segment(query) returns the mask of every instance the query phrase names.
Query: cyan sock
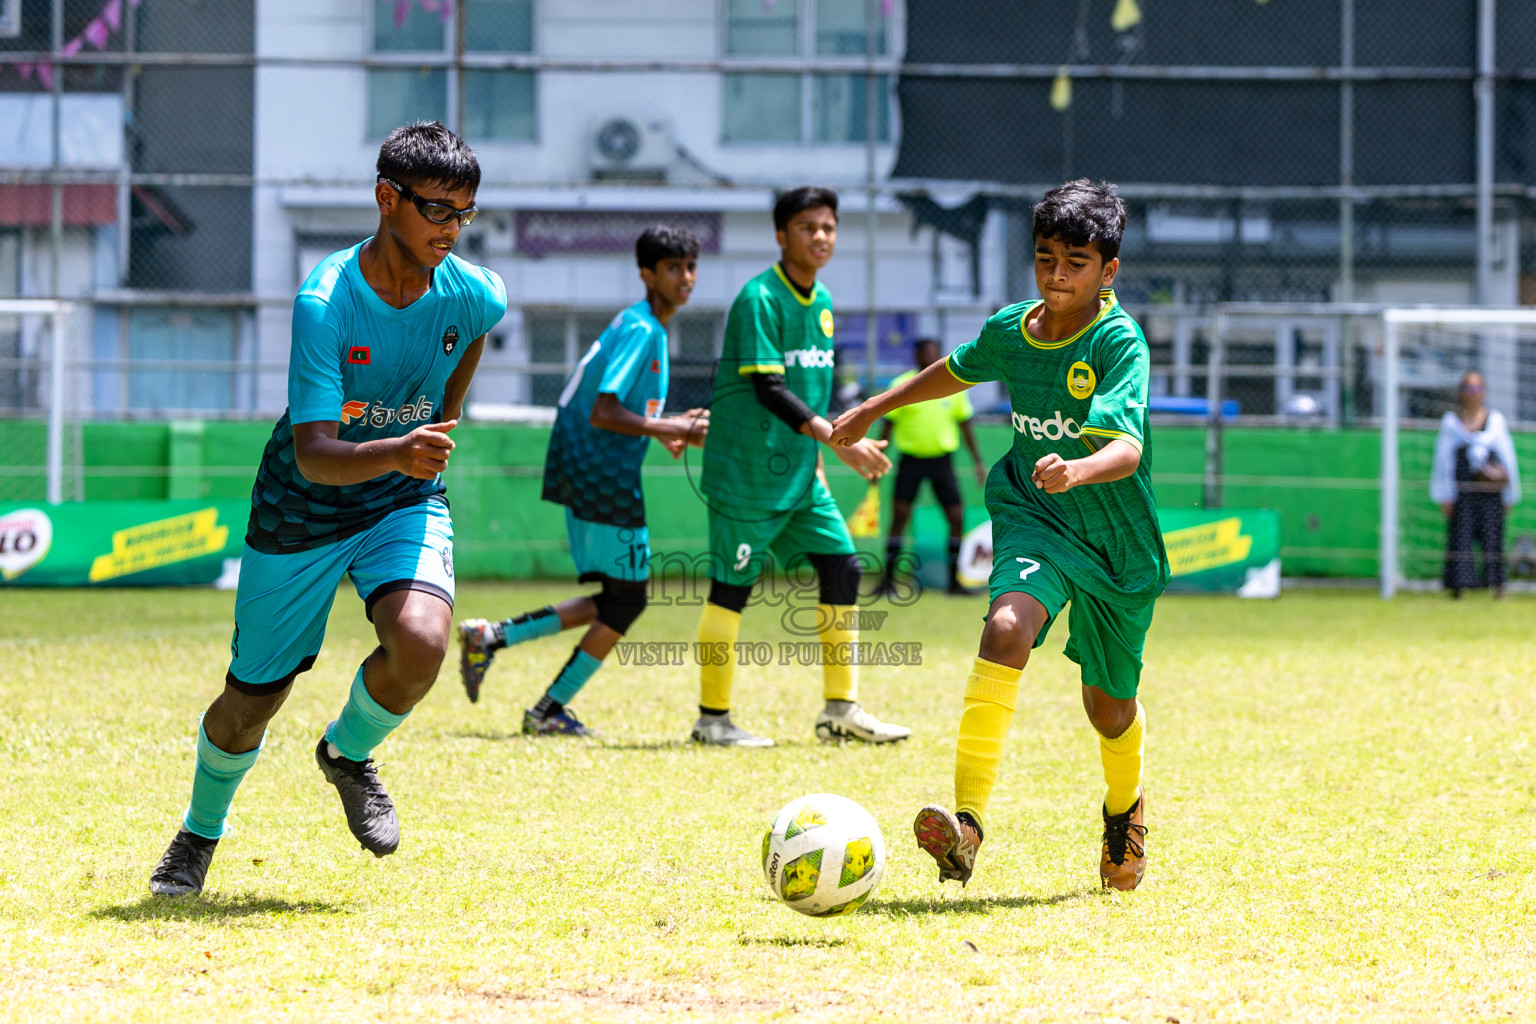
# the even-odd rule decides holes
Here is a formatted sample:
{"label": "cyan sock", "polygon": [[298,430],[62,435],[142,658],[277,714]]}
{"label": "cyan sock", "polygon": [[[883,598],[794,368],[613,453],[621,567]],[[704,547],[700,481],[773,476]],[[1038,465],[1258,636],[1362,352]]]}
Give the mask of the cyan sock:
{"label": "cyan sock", "polygon": [[555,635],[562,630],[559,617],[551,605],[544,608],[500,622],[504,646],[511,646],[542,637]]}
{"label": "cyan sock", "polygon": [[328,726],[325,735],[342,757],[360,762],[370,757],[373,749],[408,717],[409,713],[398,715],[389,712],[375,701],[366,688],[361,665],[352,684],[348,700],[339,717]]}
{"label": "cyan sock", "polygon": [[185,828],[206,839],[220,839],[229,829],[227,818],[235,793],[244,777],[256,761],[265,742],[264,732],[261,745],[251,751],[235,754],[226,752],[213,745],[200,722],[198,733],[195,771],[190,802],[183,819]]}
{"label": "cyan sock", "polygon": [[547,691],[548,698],[561,705],[569,705],[581,689],[603,663],[578,647]]}

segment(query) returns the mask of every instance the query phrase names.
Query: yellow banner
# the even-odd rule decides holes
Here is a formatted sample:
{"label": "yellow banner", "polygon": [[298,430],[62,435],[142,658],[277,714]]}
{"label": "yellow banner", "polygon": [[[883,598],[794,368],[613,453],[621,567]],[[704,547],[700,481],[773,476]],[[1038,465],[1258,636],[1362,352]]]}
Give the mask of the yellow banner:
{"label": "yellow banner", "polygon": [[1253,537],[1241,533],[1242,519],[1235,516],[1195,526],[1166,532],[1163,537],[1173,577],[1177,577],[1240,562],[1247,558],[1253,545]]}
{"label": "yellow banner", "polygon": [[112,552],[94,558],[89,575],[90,582],[99,582],[223,551],[230,528],[217,524],[218,508],[211,507],[190,513],[147,523],[114,532],[112,536]]}

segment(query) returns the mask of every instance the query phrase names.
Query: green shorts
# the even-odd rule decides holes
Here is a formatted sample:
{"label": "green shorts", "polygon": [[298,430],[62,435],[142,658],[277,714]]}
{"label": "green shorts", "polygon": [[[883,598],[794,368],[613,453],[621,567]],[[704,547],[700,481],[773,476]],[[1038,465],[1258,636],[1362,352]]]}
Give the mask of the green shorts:
{"label": "green shorts", "polygon": [[1138,691],[1145,637],[1152,622],[1154,601],[1131,605],[1111,603],[1078,587],[1038,552],[1030,553],[1028,538],[1012,543],[1006,537],[994,535],[993,569],[990,580],[990,599],[994,601],[1005,593],[1025,593],[1042,603],[1049,617],[1033,641],[1037,649],[1044,641],[1058,613],[1070,603],[1068,626],[1069,636],[1063,653],[1081,667],[1080,681],[1119,699],[1133,699]]}
{"label": "green shorts", "polygon": [[802,500],[789,510],[775,510],[711,503],[709,514],[710,577],[720,582],[737,586],[752,586],[765,569],[786,566],[792,557],[802,554],[855,554],[855,549],[846,522],[834,499],[818,478]]}

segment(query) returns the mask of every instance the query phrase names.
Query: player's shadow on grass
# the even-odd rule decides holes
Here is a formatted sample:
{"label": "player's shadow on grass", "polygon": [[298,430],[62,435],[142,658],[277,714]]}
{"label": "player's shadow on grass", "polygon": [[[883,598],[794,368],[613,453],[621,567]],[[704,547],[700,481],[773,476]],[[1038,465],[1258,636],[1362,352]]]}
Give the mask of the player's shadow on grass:
{"label": "player's shadow on grass", "polygon": [[452,734],[455,738],[491,742],[567,743],[590,743],[593,749],[627,751],[657,751],[686,749],[696,745],[688,739],[607,741],[600,737],[591,740],[583,740],[558,736],[529,736],[519,732],[507,732],[491,730],[460,730]]}
{"label": "player's shadow on grass", "polygon": [[846,940],[838,938],[789,936],[785,935],[757,936],[739,935],[737,939],[738,945],[747,946],[799,947],[830,948],[844,945]]}
{"label": "player's shadow on grass", "polygon": [[148,895],[136,901],[98,909],[90,913],[90,917],[131,922],[150,920],[174,920],[223,919],[267,915],[333,914],[350,912],[348,907],[319,900],[294,900],[246,895],[223,895],[167,897]]}
{"label": "player's shadow on grass", "polygon": [[700,746],[689,739],[645,740],[637,740],[610,742],[603,741],[599,743],[603,749],[625,751],[658,751],[692,749]]}
{"label": "player's shadow on grass", "polygon": [[937,897],[924,899],[876,900],[865,905],[858,912],[862,915],[874,914],[898,917],[932,914],[986,913],[994,910],[1039,908],[1053,906],[1090,897],[1097,890],[1085,888],[1046,896],[1029,896],[1023,895],[948,899]]}

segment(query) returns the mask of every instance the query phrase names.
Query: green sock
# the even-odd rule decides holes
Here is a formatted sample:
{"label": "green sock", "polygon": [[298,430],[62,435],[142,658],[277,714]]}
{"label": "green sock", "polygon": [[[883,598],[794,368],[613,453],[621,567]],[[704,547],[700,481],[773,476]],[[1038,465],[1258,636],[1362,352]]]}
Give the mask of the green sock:
{"label": "green sock", "polygon": [[256,761],[265,742],[265,732],[260,746],[251,751],[235,754],[226,752],[213,745],[200,722],[198,733],[195,771],[190,802],[183,819],[184,826],[193,833],[207,839],[220,839],[229,829],[227,818],[235,793],[244,777]]}
{"label": "green sock", "polygon": [[348,700],[339,717],[328,726],[325,736],[343,757],[356,762],[370,758],[373,749],[404,721],[409,714],[395,715],[378,704],[368,692],[364,680],[363,668],[360,666],[353,682]]}

